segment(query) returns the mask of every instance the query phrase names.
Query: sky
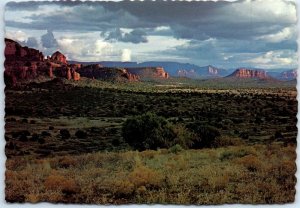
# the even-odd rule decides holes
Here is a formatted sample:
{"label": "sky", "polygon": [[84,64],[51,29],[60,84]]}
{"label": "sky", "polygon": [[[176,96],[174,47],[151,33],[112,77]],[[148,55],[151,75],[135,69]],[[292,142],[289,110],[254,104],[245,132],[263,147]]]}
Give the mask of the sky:
{"label": "sky", "polygon": [[201,66],[211,65],[223,68],[249,67],[267,69],[286,69],[297,68],[297,16],[295,2],[290,0],[240,0],[228,2],[229,1],[166,2],[138,1],[132,2],[128,1],[120,2],[72,2],[68,1],[54,2],[9,2],[5,8],[5,36],[17,41],[24,45],[39,49],[47,56],[58,50],[65,54],[69,60],[84,61],[134,61],[138,62],[151,61],[172,61],[195,64]]}

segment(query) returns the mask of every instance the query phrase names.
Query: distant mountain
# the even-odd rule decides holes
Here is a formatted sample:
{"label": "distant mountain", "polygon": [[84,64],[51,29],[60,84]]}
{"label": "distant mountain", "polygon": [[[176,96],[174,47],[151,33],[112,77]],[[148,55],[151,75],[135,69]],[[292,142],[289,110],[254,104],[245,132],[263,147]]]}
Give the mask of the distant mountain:
{"label": "distant mountain", "polygon": [[183,69],[177,71],[177,76],[182,77],[186,77],[194,79],[201,78],[211,78],[222,77],[228,75],[228,71],[224,69],[220,69],[210,65],[209,66],[199,67],[197,67],[194,69],[189,70]]}
{"label": "distant mountain", "polygon": [[267,72],[268,75],[274,78],[285,81],[293,80],[297,78],[297,70],[286,70],[288,71],[278,72]]}
{"label": "distant mountain", "polygon": [[137,62],[121,62],[107,61],[103,61],[98,63],[105,67],[119,67],[123,68],[132,67],[137,67],[139,66]]}
{"label": "distant mountain", "polygon": [[151,61],[139,63],[135,62],[102,61],[103,62],[82,62],[68,61],[71,63],[80,63],[84,65],[97,64],[99,64],[105,67],[116,67],[127,68],[150,67],[161,67],[171,76],[178,77],[176,76],[192,78],[194,79],[201,78],[220,77],[225,76],[229,74],[226,69],[220,69],[216,67],[210,65],[201,67],[196,65],[187,63],[171,62],[167,62]]}

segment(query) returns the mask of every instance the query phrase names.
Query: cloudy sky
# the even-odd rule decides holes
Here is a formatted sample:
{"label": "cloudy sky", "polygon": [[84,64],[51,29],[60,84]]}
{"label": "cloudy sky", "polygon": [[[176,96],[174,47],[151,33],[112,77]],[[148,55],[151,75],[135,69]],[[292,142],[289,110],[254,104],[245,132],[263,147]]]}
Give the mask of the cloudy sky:
{"label": "cloudy sky", "polygon": [[220,1],[216,2],[154,2],[150,1],[138,2],[24,2],[17,3],[13,2],[8,3],[5,8],[6,37],[16,40],[25,45],[40,49],[46,56],[58,50],[65,54],[69,60],[88,61],[173,61],[196,64],[200,66],[209,65],[226,68],[234,68],[243,66],[269,69],[284,68],[297,68],[297,23],[296,6],[293,0],[241,0],[231,2]]}

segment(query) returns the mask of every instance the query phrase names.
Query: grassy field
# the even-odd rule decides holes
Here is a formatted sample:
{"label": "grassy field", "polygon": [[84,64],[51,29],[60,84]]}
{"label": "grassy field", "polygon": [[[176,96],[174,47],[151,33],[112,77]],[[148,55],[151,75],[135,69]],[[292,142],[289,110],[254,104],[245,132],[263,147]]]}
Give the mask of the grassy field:
{"label": "grassy field", "polygon": [[[42,83],[33,83],[14,88],[5,88],[6,100],[5,130],[6,148],[6,200],[10,202],[38,202],[43,201],[73,203],[99,203],[103,204],[144,203],[209,204],[236,203],[285,203],[294,201],[296,180],[294,175],[296,170],[295,161],[296,156],[297,118],[297,92],[292,83],[258,83],[248,82],[231,84],[189,80],[183,79],[171,79],[165,82],[159,80],[146,82],[118,83],[84,79],[79,82],[73,82],[56,80]],[[218,132],[218,144],[212,148],[186,149],[176,146],[138,152],[122,138],[122,126],[127,119],[146,113],[151,113],[165,119],[171,125],[180,130],[193,125],[210,126]]]}
{"label": "grassy field", "polygon": [[93,153],[76,156],[66,156],[41,159],[30,159],[26,157],[16,160],[8,158],[6,176],[6,201],[37,202],[43,201],[71,203],[94,203],[109,204],[138,203],[204,204],[241,203],[257,203],[261,204],[268,203],[285,203],[294,201],[296,180],[294,175],[296,170],[295,161],[295,146],[284,147],[278,143],[270,145],[234,146],[223,148],[211,149],[174,151],[165,149],[161,149],[156,151],[148,150],[141,152],[130,151],[122,152]]}

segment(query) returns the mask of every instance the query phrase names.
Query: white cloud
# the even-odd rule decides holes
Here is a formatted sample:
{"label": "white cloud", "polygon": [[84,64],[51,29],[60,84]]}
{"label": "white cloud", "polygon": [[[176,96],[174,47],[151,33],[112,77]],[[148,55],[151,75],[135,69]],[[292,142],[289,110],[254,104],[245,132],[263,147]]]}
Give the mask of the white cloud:
{"label": "white cloud", "polygon": [[295,28],[291,27],[287,27],[274,34],[270,34],[258,37],[257,40],[262,40],[270,42],[275,42],[273,43],[279,42],[290,39],[296,35],[296,31]]}
{"label": "white cloud", "polygon": [[129,49],[123,49],[122,52],[121,60],[124,62],[131,61],[131,50]]}
{"label": "white cloud", "polygon": [[113,46],[109,43],[102,40],[96,39],[88,39],[90,38],[84,39],[68,37],[62,37],[57,40],[59,47],[59,49],[69,58],[67,59],[71,59],[79,61],[93,61],[110,60],[112,55],[113,56],[114,56],[116,52],[114,51]]}
{"label": "white cloud", "polygon": [[[265,22],[296,23],[297,19],[296,6],[293,2],[289,1],[279,0],[248,0],[246,1],[239,1],[235,3],[228,5],[233,9],[232,13],[236,14],[231,16],[232,18],[239,17],[236,21],[242,21],[246,20],[247,21],[251,20],[259,23],[262,19]],[[228,7],[224,7],[225,13],[228,12]]]}
{"label": "white cloud", "polygon": [[156,27],[155,30],[156,31],[167,31],[171,29],[170,26],[158,26],[160,27]]}
{"label": "white cloud", "polygon": [[284,67],[288,68],[297,66],[297,53],[289,50],[285,50],[281,51],[269,51],[263,54],[251,59],[245,60],[246,63],[249,63],[255,65],[256,67],[267,68],[277,68]]}
{"label": "white cloud", "polygon": [[20,30],[19,30],[15,32],[13,32],[7,31],[6,33],[6,37],[10,39],[16,40],[20,42],[22,42],[27,41],[28,37],[28,35],[24,32]]}

